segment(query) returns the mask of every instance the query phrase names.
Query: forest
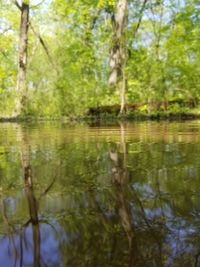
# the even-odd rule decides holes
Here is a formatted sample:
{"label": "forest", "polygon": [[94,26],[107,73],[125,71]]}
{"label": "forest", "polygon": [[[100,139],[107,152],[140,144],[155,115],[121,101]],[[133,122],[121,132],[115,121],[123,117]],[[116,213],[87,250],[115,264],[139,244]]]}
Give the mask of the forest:
{"label": "forest", "polygon": [[0,118],[32,117],[41,118],[72,118],[98,115],[102,113],[125,114],[193,114],[200,115],[200,5],[199,0],[56,0],[0,0]]}
{"label": "forest", "polygon": [[0,0],[0,267],[145,267],[200,267],[200,76],[200,0]]}

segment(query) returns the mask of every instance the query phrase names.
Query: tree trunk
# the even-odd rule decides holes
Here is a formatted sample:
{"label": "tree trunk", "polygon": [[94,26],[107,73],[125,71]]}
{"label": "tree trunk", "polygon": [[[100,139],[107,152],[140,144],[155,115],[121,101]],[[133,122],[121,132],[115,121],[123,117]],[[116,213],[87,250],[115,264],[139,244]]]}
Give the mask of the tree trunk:
{"label": "tree trunk", "polygon": [[26,74],[27,56],[28,38],[29,18],[29,4],[23,1],[20,9],[21,11],[20,33],[19,53],[18,72],[17,79],[16,94],[15,105],[14,116],[16,117],[20,115],[21,115],[24,110],[26,100],[27,96],[26,79]]}
{"label": "tree trunk", "polygon": [[110,55],[110,63],[109,61],[110,69],[109,84],[114,86],[119,90],[121,107],[120,109],[120,113],[124,113],[125,103],[126,81],[125,71],[126,61],[127,56],[126,53],[126,44],[125,31],[127,26],[128,16],[128,0],[118,0],[116,8],[116,12],[117,13],[113,14],[112,20],[113,36],[113,44]]}

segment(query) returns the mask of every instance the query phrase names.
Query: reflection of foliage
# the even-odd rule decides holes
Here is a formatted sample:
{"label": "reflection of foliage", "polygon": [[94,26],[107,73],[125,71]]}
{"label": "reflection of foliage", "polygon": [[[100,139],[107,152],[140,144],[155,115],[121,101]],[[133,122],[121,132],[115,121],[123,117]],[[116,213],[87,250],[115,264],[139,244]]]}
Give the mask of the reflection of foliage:
{"label": "reflection of foliage", "polygon": [[[140,256],[136,266],[182,266],[184,260],[187,266],[192,266],[200,250],[198,237],[200,216],[198,190],[200,169],[199,164],[200,147],[197,134],[199,130],[197,124],[191,122],[187,124],[150,124],[146,123],[125,127],[125,141],[119,135],[119,129],[114,127],[106,130],[85,127],[75,128],[39,126],[26,129],[29,140],[30,160],[33,172],[36,199],[40,198],[39,209],[39,221],[43,223],[49,223],[53,233],[53,238],[59,242],[59,250],[62,256],[63,265],[76,266],[114,266],[125,267],[128,263],[130,253],[124,221],[119,213],[120,204],[126,205],[130,218],[130,224],[133,230],[132,234],[137,243],[137,249]],[[5,127],[10,133],[6,139],[3,138],[0,144],[2,165],[0,186],[2,187],[8,221],[15,228],[21,227],[28,219],[27,205],[23,190],[23,183],[19,153],[22,145],[20,139],[16,140],[15,129],[11,124]],[[124,177],[123,186],[113,182],[114,168],[113,163],[110,158],[110,151],[118,156],[117,168],[118,174]],[[6,234],[4,222],[0,218],[0,232],[2,236]],[[65,239],[63,235],[59,229],[65,229]],[[6,129],[0,128],[0,133],[4,133]],[[50,186],[56,175],[56,181]],[[47,193],[41,198],[39,197],[45,192]],[[180,136],[173,134],[179,132]],[[122,140],[127,143],[122,145]],[[50,187],[50,191],[45,190]]]}

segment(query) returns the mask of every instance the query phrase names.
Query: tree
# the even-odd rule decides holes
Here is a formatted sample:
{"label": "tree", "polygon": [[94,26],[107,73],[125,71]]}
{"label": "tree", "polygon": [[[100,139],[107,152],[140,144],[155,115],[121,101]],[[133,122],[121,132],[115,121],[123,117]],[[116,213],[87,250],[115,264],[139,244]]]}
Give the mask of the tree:
{"label": "tree", "polygon": [[126,80],[125,69],[127,56],[126,53],[126,43],[125,32],[127,27],[128,17],[128,1],[126,0],[118,0],[115,13],[112,16],[113,41],[113,42],[110,54],[110,63],[109,61],[110,69],[109,84],[112,85],[116,86],[120,93],[120,100],[121,104],[120,113],[124,113],[125,103]]}
{"label": "tree", "polygon": [[[28,40],[29,19],[29,1],[22,1],[22,5],[20,7],[21,12],[20,31],[19,53],[18,70],[17,80],[16,91],[16,97],[15,108],[13,116],[16,117],[22,114],[25,104],[27,96],[26,79],[26,72],[27,60]],[[15,2],[17,3],[15,4],[19,6],[19,2]]]}
{"label": "tree", "polygon": [[[167,0],[90,0],[64,1],[60,0],[44,1],[30,1],[0,0],[0,19],[0,109],[1,117],[26,115],[50,117],[73,116],[88,114],[88,108],[98,108],[102,112],[106,111],[101,106],[114,106],[122,113],[132,104],[146,103],[143,112],[152,112],[151,103],[158,101],[169,103],[169,109],[171,99],[177,99],[192,100],[195,106],[200,98],[199,75],[199,16],[198,1],[194,0],[175,1]],[[21,15],[20,41],[18,47],[19,27],[20,13]],[[32,16],[29,20],[29,10],[30,8]],[[16,12],[16,5],[20,12]]]}

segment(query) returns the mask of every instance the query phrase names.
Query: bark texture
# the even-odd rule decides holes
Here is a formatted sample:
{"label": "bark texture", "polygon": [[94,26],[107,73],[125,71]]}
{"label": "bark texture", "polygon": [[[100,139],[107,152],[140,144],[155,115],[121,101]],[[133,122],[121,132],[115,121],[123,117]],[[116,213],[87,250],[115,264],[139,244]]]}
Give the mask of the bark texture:
{"label": "bark texture", "polygon": [[24,109],[27,96],[26,79],[26,75],[27,57],[28,39],[29,19],[29,5],[26,3],[22,2],[22,5],[20,9],[21,11],[20,33],[19,53],[18,72],[17,79],[16,94],[14,117],[21,115]]}
{"label": "bark texture", "polygon": [[127,27],[128,15],[128,0],[118,0],[115,15],[114,13],[112,17],[113,39],[113,45],[110,54],[110,63],[109,61],[110,69],[109,84],[116,87],[117,90],[119,90],[120,96],[120,102],[121,104],[120,113],[124,113],[125,102],[126,80],[125,72],[126,60],[127,56],[126,55],[126,44],[125,31]]}

